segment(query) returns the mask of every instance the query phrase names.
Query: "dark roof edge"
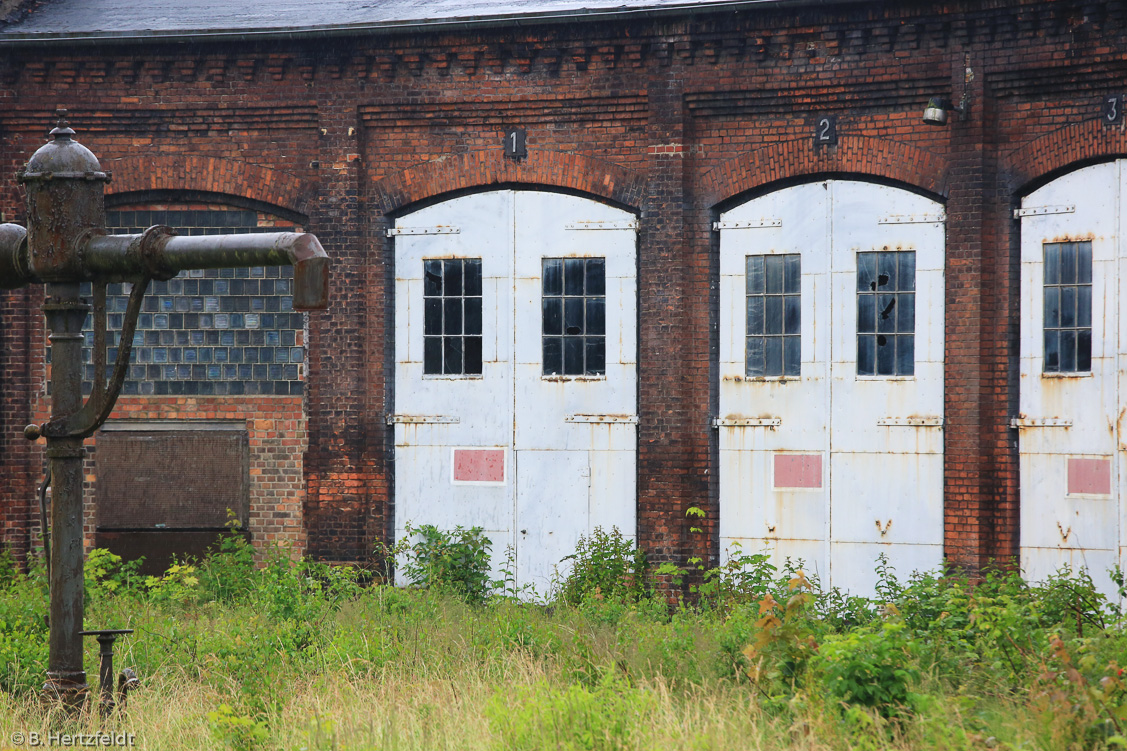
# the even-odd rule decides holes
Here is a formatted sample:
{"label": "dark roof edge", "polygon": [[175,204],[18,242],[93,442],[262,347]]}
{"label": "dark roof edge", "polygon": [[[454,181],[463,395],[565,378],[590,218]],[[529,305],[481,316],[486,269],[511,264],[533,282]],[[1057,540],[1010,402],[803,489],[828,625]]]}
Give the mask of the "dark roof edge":
{"label": "dark roof edge", "polygon": [[591,20],[615,20],[672,16],[692,12],[710,13],[739,11],[769,7],[820,6],[856,4],[864,0],[712,0],[708,2],[632,9],[584,9],[572,11],[550,11],[542,13],[517,13],[475,17],[314,26],[299,28],[261,28],[206,30],[146,31],[65,33],[40,33],[0,32],[0,47],[34,47],[64,44],[97,44],[101,43],[138,44],[157,42],[243,41],[256,40],[303,39],[342,36],[375,35],[400,32],[456,30],[573,22]]}

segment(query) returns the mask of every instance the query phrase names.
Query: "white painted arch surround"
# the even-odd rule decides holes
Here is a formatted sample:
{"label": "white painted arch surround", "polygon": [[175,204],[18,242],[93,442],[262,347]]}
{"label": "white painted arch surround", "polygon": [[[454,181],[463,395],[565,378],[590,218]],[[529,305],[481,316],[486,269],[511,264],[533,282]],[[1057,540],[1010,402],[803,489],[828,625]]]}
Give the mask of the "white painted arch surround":
{"label": "white painted arch surround", "polygon": [[[453,198],[397,218],[394,231],[395,283],[395,536],[401,540],[407,525],[432,524],[442,529],[481,526],[492,542],[493,577],[499,578],[508,545],[514,549],[517,585],[531,584],[541,594],[549,588],[554,573],[567,571],[562,559],[574,551],[578,536],[615,526],[632,540],[636,531],[637,286],[636,219],[632,214],[586,198],[535,190],[497,190]],[[606,376],[543,376],[541,358],[541,259],[563,257],[601,257],[606,259]],[[423,375],[423,260],[438,258],[482,258],[483,283],[483,372],[481,376]],[[505,481],[498,483],[454,483],[451,464],[454,448],[492,448],[505,452]]]}
{"label": "white painted arch surround", "polygon": [[[737,544],[744,553],[768,552],[776,566],[799,559],[827,585],[870,595],[875,583],[874,563],[883,552],[901,576],[941,565],[943,548],[944,216],[941,204],[909,191],[861,181],[825,180],[777,190],[725,211],[720,218],[720,350],[719,355],[720,547],[726,558]],[[875,250],[913,250],[917,253],[915,374],[903,377],[858,376],[856,367],[857,253]],[[752,254],[801,254],[801,376],[796,378],[746,378],[745,373],[745,259]],[[777,455],[819,456],[822,476],[819,488],[776,488],[773,474]]]}

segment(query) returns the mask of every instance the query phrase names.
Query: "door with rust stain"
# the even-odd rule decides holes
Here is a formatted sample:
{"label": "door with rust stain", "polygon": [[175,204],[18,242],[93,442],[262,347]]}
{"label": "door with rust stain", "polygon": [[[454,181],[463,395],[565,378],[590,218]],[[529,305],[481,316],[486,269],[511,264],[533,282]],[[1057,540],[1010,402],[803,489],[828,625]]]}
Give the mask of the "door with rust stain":
{"label": "door with rust stain", "polygon": [[868,594],[875,583],[874,562],[883,551],[901,573],[936,567],[942,558],[943,284],[944,241],[942,205],[907,191],[863,182],[830,180],[791,187],[754,199],[724,213],[720,221],[720,407],[716,425],[720,433],[721,549],[738,544],[744,553],[769,552],[775,565],[800,560],[826,584]]}
{"label": "door with rust stain", "polygon": [[631,214],[587,199],[538,191],[494,191],[452,199],[399,218],[395,228],[396,294],[395,467],[395,514],[397,539],[409,525],[432,524],[441,528],[482,526],[491,540],[494,577],[498,577],[509,547],[515,557],[517,585],[529,584],[542,594],[569,566],[561,559],[573,552],[580,535],[616,526],[629,538],[635,535],[636,437],[636,221]]}
{"label": "door with rust stain", "polygon": [[1100,588],[1111,595],[1115,590],[1105,572],[1120,561],[1121,493],[1118,486],[1123,474],[1124,442],[1120,403],[1126,333],[1118,323],[1127,297],[1121,289],[1127,277],[1122,271],[1127,258],[1123,245],[1124,160],[1083,168],[1059,178],[1028,195],[1017,212],[1021,222],[1021,321],[1019,414],[1011,421],[1019,440],[1021,512],[1021,565],[1029,580],[1042,580],[1063,566],[1086,567]]}

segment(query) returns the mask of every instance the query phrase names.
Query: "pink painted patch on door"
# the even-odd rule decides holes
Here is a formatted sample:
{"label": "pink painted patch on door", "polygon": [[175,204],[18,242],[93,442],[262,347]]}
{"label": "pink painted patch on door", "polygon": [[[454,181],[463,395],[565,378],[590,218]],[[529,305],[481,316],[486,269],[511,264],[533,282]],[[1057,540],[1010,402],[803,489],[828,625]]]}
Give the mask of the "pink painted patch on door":
{"label": "pink painted patch on door", "polygon": [[503,483],[505,479],[505,449],[454,449],[453,478],[455,482],[476,482]]}
{"label": "pink painted patch on door", "polygon": [[816,489],[822,487],[822,454],[774,454],[774,485],[775,489],[794,488]]}
{"label": "pink painted patch on door", "polygon": [[1067,479],[1068,495],[1111,495],[1111,461],[1107,459],[1068,458]]}

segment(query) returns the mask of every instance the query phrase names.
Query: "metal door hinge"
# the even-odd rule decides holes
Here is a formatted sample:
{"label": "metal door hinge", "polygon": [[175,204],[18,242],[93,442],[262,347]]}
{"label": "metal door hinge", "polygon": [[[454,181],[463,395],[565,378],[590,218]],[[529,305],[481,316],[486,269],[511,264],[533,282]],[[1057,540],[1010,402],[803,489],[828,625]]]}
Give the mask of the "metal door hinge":
{"label": "metal door hinge", "polygon": [[574,423],[607,424],[638,424],[638,417],[635,415],[619,414],[573,414],[565,417],[565,422]]}
{"label": "metal door hinge", "polygon": [[1074,424],[1071,420],[1056,418],[1013,418],[1010,422],[1010,428],[1025,428],[1054,427],[1059,427],[1068,428]]}
{"label": "metal door hinge", "polygon": [[389,414],[386,419],[387,425],[402,424],[452,424],[460,422],[460,418],[452,416],[436,415],[419,415],[397,414]]}
{"label": "metal door hinge", "polygon": [[884,225],[919,224],[942,223],[946,222],[946,216],[944,212],[928,213],[904,215],[891,215],[879,218],[877,224]]}
{"label": "metal door hinge", "polygon": [[782,219],[760,219],[749,221],[717,221],[713,223],[713,230],[738,229],[776,228],[782,226]]}
{"label": "metal door hinge", "polygon": [[399,227],[391,228],[386,231],[386,235],[390,237],[402,235],[428,235],[451,234],[460,234],[460,228],[452,226],[435,226],[431,227]]}
{"label": "metal door hinge", "polygon": [[759,418],[715,418],[712,422],[713,428],[726,427],[766,427],[772,430],[781,425],[781,418],[775,417],[763,417]]}
{"label": "metal door hinge", "polygon": [[944,418],[935,416],[928,416],[924,417],[889,417],[878,419],[876,424],[880,426],[930,427],[942,427],[944,423]]}
{"label": "metal door hinge", "polygon": [[635,219],[624,221],[579,221],[565,224],[565,229],[570,230],[634,230],[638,229],[638,221]]}
{"label": "metal door hinge", "polygon": [[1014,218],[1019,218],[1027,216],[1036,216],[1071,213],[1075,213],[1075,205],[1047,205],[1043,206],[1026,207],[1014,210]]}

